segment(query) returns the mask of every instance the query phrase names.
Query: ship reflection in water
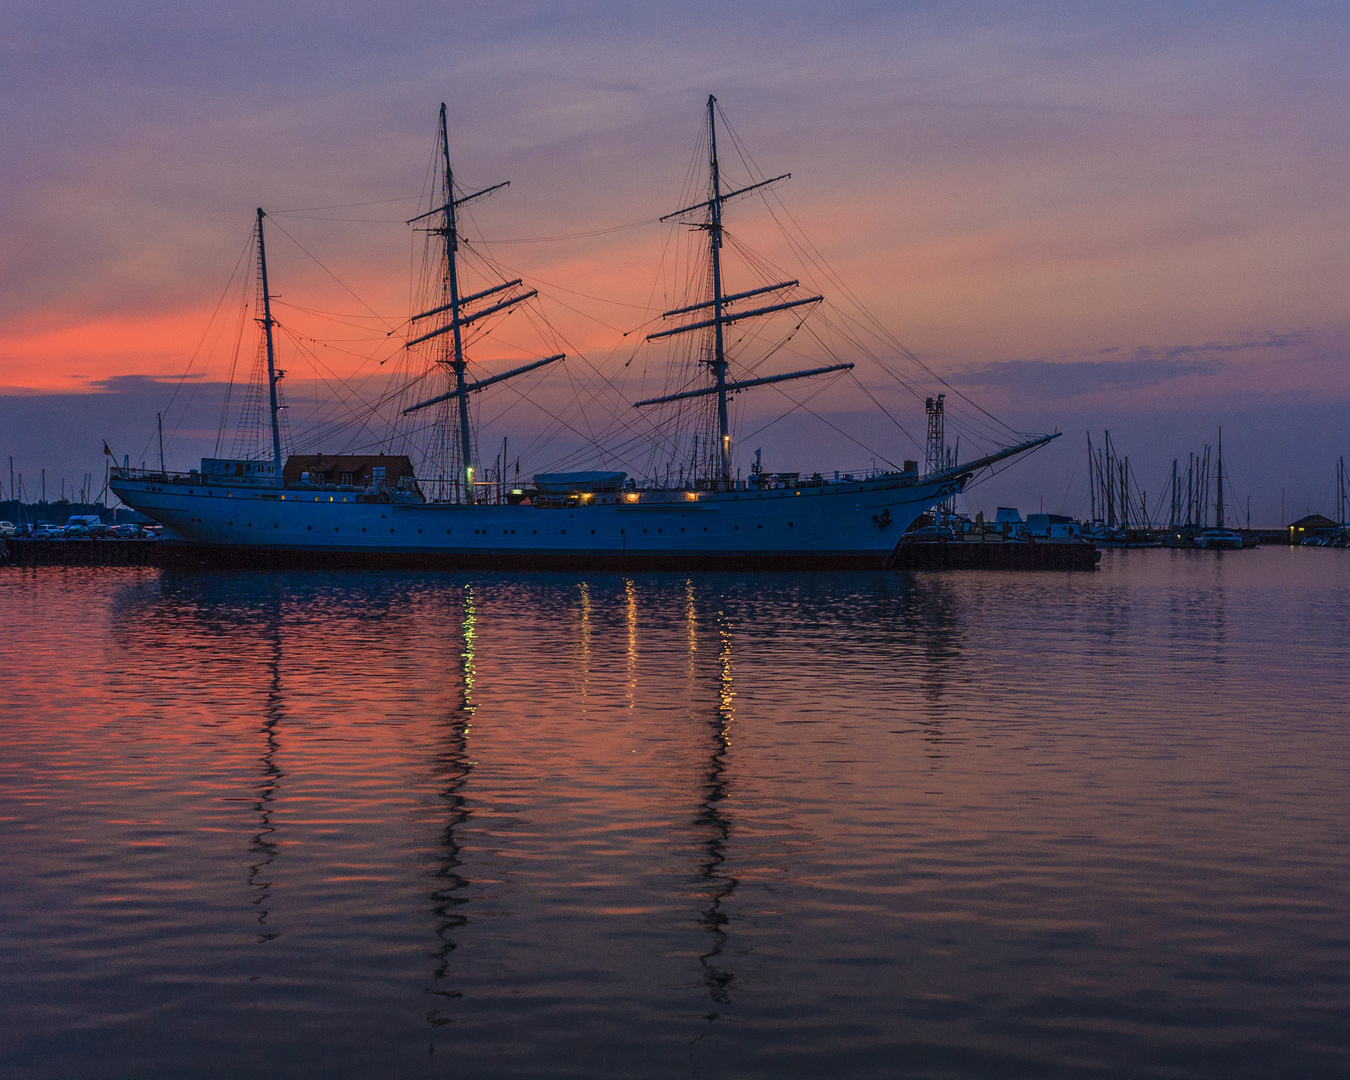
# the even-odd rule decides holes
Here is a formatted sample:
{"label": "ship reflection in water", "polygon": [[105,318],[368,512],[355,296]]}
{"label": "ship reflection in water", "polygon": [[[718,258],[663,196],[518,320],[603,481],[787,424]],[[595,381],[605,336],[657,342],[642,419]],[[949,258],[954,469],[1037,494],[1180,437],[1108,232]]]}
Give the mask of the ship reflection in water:
{"label": "ship reflection in water", "polygon": [[454,932],[468,923],[462,908],[468,901],[464,891],[470,882],[461,874],[461,848],[455,832],[471,816],[467,800],[462,792],[472,771],[469,742],[473,714],[474,660],[476,611],[473,600],[473,584],[465,584],[463,590],[462,648],[459,654],[455,699],[444,722],[444,743],[440,755],[439,796],[444,808],[445,822],[440,837],[440,856],[434,872],[437,887],[429,895],[439,943],[434,951],[435,967],[430,994],[443,1000],[426,1014],[428,1022],[436,1027],[451,1023],[453,1017],[441,1006],[462,996],[462,991],[444,985],[450,978],[450,958],[456,947]]}
{"label": "ship reflection in water", "polygon": [[[703,799],[697,813],[698,824],[705,837],[705,859],[699,867],[699,877],[703,883],[707,905],[702,912],[702,923],[711,935],[711,948],[699,957],[704,970],[704,980],[714,1004],[726,1005],[729,1001],[728,989],[734,975],[719,964],[728,939],[727,927],[730,919],[722,907],[736,889],[737,881],[726,869],[732,822],[722,808],[728,794],[728,758],[731,744],[730,727],[733,718],[732,631],[719,612],[717,631],[719,676],[717,708],[709,713],[708,725],[711,748],[703,780]],[[695,675],[694,661],[697,656],[697,607],[691,583],[687,588],[691,670],[691,684]],[[715,1020],[720,1014],[715,1009],[706,1018]]]}
{"label": "ship reflection in water", "polygon": [[262,1065],[291,1076],[1328,1075],[1350,1071],[1350,940],[1346,936],[1350,739],[1340,702],[1350,634],[1350,580],[1330,572],[1339,552],[1270,549],[1223,561],[1189,552],[1109,552],[1099,574],[502,575],[166,573],[147,570],[21,570],[0,575],[11,649],[0,691],[0,814],[9,840],[0,903],[2,1050],[14,1076],[239,1076]]}
{"label": "ship reflection in water", "polygon": [[259,830],[253,838],[251,849],[257,860],[249,866],[248,885],[254,893],[252,902],[257,910],[260,942],[273,939],[278,935],[268,925],[269,910],[267,904],[272,886],[268,869],[277,856],[278,846],[272,837],[276,830],[272,820],[272,804],[276,801],[279,785],[284,775],[277,764],[278,727],[282,719],[280,603],[275,607],[270,636],[271,654],[267,662],[269,683],[260,732],[264,747],[260,760],[260,775],[254,808]]}

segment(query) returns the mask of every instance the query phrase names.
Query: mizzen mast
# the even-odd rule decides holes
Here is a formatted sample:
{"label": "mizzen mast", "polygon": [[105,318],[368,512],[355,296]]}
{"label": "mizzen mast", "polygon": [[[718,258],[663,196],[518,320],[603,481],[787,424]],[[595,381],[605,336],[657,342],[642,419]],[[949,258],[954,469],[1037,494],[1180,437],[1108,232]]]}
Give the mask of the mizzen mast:
{"label": "mizzen mast", "polygon": [[276,483],[281,486],[283,470],[279,420],[280,409],[277,385],[286,373],[276,370],[273,327],[276,323],[272,316],[270,308],[270,296],[265,251],[263,221],[265,214],[262,208],[257,208],[257,232],[260,284],[262,295],[263,317],[260,321],[264,327],[270,400],[270,420],[273,455]]}

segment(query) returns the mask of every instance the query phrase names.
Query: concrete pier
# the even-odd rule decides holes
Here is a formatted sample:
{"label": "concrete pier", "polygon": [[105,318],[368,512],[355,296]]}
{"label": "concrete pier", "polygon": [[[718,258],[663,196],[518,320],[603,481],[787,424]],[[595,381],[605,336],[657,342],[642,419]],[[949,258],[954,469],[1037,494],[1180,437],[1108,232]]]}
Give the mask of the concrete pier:
{"label": "concrete pier", "polygon": [[46,565],[103,566],[148,566],[159,565],[156,557],[158,544],[157,539],[44,539],[12,538],[0,540],[0,564],[33,566]]}
{"label": "concrete pier", "polygon": [[1090,570],[1095,568],[1102,555],[1091,543],[1038,543],[972,542],[951,541],[931,543],[901,543],[895,551],[891,565],[893,569],[922,571],[953,570]]}

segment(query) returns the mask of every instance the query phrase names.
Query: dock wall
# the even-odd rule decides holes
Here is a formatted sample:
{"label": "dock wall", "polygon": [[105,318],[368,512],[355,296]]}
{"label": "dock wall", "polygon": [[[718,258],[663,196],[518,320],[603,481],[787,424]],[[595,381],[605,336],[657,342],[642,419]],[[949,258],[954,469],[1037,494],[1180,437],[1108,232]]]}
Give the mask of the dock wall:
{"label": "dock wall", "polygon": [[25,539],[0,539],[0,565],[6,564],[28,566],[56,565],[95,566],[158,566],[158,541],[154,539],[108,539],[37,540]]}
{"label": "dock wall", "polygon": [[895,550],[891,565],[893,569],[916,571],[979,570],[1094,570],[1102,555],[1093,544],[1068,543],[1064,544],[939,542],[935,543],[902,543]]}
{"label": "dock wall", "polygon": [[[613,566],[575,564],[564,558],[540,560],[510,568],[498,560],[461,557],[451,560],[413,556],[380,560],[335,554],[276,553],[167,544],[155,540],[83,539],[61,540],[0,539],[0,563],[18,566],[183,566],[208,569],[244,566],[289,568],[320,567],[329,569],[375,565],[398,569],[607,569],[783,569],[778,563],[760,565],[752,558],[735,565],[713,561],[699,566],[653,561],[649,565],[616,559]],[[1101,555],[1091,544],[952,543],[924,544],[901,543],[892,556],[889,568],[910,571],[979,570],[1087,570],[1095,567]],[[818,567],[803,561],[800,569],[837,568],[824,563]]]}

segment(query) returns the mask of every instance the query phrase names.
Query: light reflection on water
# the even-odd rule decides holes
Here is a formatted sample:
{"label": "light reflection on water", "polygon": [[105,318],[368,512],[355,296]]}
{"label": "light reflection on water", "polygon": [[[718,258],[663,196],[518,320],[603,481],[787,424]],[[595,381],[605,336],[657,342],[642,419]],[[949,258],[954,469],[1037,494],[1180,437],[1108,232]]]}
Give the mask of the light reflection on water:
{"label": "light reflection on water", "polygon": [[1098,574],[496,575],[165,573],[141,570],[6,570],[0,583],[9,646],[0,685],[0,814],[7,843],[0,912],[0,1051],[14,1076],[125,1076],[236,1075],[262,1065],[283,1075],[1250,1076],[1350,1073],[1349,742],[1343,700],[1350,625],[1350,562],[1338,551],[1265,550],[1245,553],[1109,552]]}

